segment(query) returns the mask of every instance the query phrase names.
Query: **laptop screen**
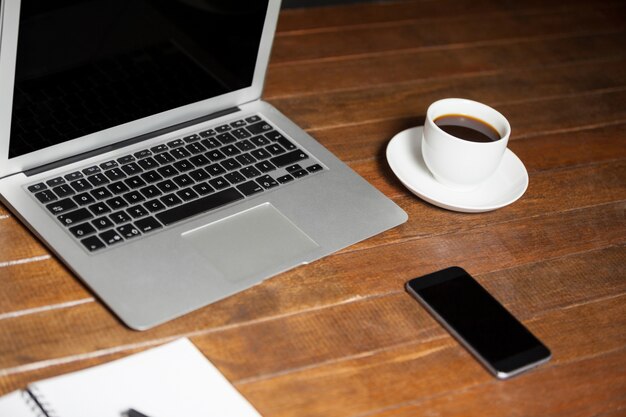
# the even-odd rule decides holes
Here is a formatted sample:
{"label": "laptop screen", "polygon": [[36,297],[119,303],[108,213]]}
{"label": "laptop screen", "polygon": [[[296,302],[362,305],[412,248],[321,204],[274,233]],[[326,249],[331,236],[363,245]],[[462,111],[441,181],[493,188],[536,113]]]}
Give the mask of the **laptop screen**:
{"label": "laptop screen", "polygon": [[23,0],[21,4],[9,149],[9,158],[15,157],[138,119],[251,86],[268,2],[259,0]]}

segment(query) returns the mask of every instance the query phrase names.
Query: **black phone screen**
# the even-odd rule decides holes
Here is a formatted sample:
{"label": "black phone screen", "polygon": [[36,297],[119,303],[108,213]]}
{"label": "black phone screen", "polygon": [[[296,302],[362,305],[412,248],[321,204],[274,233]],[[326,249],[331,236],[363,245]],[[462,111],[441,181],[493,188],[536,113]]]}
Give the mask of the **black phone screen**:
{"label": "black phone screen", "polygon": [[508,372],[534,361],[549,357],[550,351],[486,290],[466,272],[462,268],[454,267],[409,281],[407,284],[408,290],[418,296],[418,300],[426,304],[439,321],[443,322],[453,333],[498,371]]}

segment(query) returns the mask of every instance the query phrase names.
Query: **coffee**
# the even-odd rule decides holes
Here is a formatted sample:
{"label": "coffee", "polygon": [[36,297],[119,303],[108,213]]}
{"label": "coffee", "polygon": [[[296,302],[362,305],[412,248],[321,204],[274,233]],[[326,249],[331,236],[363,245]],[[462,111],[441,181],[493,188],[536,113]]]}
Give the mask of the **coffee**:
{"label": "coffee", "polygon": [[500,133],[491,125],[479,119],[470,116],[457,114],[445,114],[434,119],[434,123],[442,130],[451,135],[464,140],[474,142],[493,142],[501,139]]}

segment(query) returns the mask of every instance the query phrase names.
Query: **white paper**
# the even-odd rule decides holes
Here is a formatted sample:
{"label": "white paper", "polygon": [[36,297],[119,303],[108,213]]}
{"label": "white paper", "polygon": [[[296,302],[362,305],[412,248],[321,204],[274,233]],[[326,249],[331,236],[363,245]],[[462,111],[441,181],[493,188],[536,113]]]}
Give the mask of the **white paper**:
{"label": "white paper", "polygon": [[246,400],[188,339],[179,340],[105,364],[73,373],[40,381],[29,386],[29,390],[50,406],[53,415],[61,417],[119,417],[130,408],[152,417],[261,417],[258,413]]}
{"label": "white paper", "polygon": [[15,391],[0,398],[0,417],[44,417],[40,410],[29,397],[27,393],[23,391]]}

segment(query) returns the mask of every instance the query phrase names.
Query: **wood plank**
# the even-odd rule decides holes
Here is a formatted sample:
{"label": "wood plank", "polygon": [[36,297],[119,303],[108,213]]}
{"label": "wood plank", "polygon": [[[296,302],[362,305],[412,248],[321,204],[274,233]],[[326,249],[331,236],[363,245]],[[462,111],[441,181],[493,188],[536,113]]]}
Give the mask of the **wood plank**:
{"label": "wood plank", "polygon": [[[382,246],[368,251],[358,251],[329,257],[315,263],[278,276],[249,290],[146,332],[137,333],[124,328],[101,304],[93,303],[0,321],[0,369],[16,367],[24,364],[75,355],[109,347],[126,345],[152,339],[167,337],[199,328],[207,329],[238,324],[251,320],[292,313],[357,298],[401,289],[404,280],[454,264],[462,265],[474,275],[623,243],[626,239],[623,214],[626,202],[577,210],[497,225],[487,228]],[[30,340],[38,340],[37,346],[30,344]],[[409,277],[406,271],[412,271]]]}
{"label": "wood plank", "polygon": [[[626,87],[626,63],[622,60],[608,63],[590,63],[541,69],[513,71],[492,76],[480,75],[442,80],[429,80],[411,83],[369,88],[353,91],[344,91],[310,96],[271,100],[269,101],[305,129],[324,129],[378,120],[422,117],[428,105],[441,97],[462,97],[478,100],[502,110],[503,114],[508,117],[504,104],[525,104],[539,108],[550,99],[570,100],[579,95],[589,93],[605,95],[620,92]],[[535,132],[542,131],[544,124],[550,124],[548,117],[538,112],[532,126],[523,120],[510,119],[511,125],[518,129],[523,128]],[[559,110],[567,115],[561,119],[577,124],[574,114],[577,110],[567,106]],[[621,109],[605,108],[613,119],[624,120]]]}
{"label": "wood plank", "polygon": [[597,35],[578,35],[574,37],[551,39],[525,39],[505,44],[468,46],[463,48],[443,50],[424,50],[395,53],[333,61],[309,62],[285,66],[277,65],[270,66],[264,92],[264,99],[272,99],[298,95],[316,94],[341,90],[369,88],[380,85],[413,82],[419,80],[436,79],[481,74],[491,75],[508,71],[533,68],[541,68],[587,61],[604,61],[622,59],[626,54],[623,46],[626,41],[626,32]]}
{"label": "wood plank", "polygon": [[[454,16],[473,17],[485,18],[485,14],[523,14],[549,11],[554,12],[562,12],[582,9],[589,10],[590,3],[585,0],[573,0],[564,5],[552,2],[548,4],[541,0],[527,0],[523,2],[511,2],[504,0],[466,0],[410,1],[395,1],[375,2],[356,5],[333,5],[333,7],[317,7],[293,9],[285,9],[281,11],[277,31],[280,36],[293,32],[301,33],[306,32],[336,30],[344,30],[352,26],[366,25],[370,27],[376,26],[381,27],[397,21],[416,20],[431,20],[451,17],[450,10],[454,10]],[[613,1],[600,1],[592,3],[596,7],[617,4]]]}
{"label": "wood plank", "polygon": [[[194,342],[212,359],[229,378],[238,380],[265,377],[272,374],[300,369],[346,357],[353,357],[398,346],[441,337],[445,334],[416,303],[404,293],[397,282],[384,296],[366,298],[330,308],[310,311],[304,314],[280,317],[251,323],[242,328],[237,326],[214,330],[193,338]],[[608,297],[626,291],[626,282],[614,271],[624,269],[626,254],[623,247],[614,247],[475,276],[479,281],[521,319],[526,320],[549,311]],[[120,351],[86,359],[76,358],[71,362],[49,368],[12,374],[0,379],[0,390],[10,391],[37,379],[78,369],[120,356]],[[264,360],[250,361],[247,355],[251,348]],[[289,334],[290,337],[272,339],[273,331],[279,328],[278,334]],[[124,349],[125,353],[134,352],[138,348],[130,346]],[[543,279],[530,282],[528,277],[543,277]],[[155,341],[154,337],[145,339]]]}
{"label": "wood plank", "polygon": [[[625,24],[623,17],[625,9],[623,5],[609,6],[577,10],[544,11],[525,13],[494,13],[479,19],[474,16],[465,16],[457,17],[455,13],[446,18],[400,21],[382,28],[368,25],[330,31],[279,34],[275,39],[271,60],[273,64],[282,64],[308,60],[316,60],[394,51],[466,45],[470,44],[499,42],[527,38],[542,38],[587,33],[602,33],[608,30],[623,29]],[[487,19],[491,24],[484,24]]]}

